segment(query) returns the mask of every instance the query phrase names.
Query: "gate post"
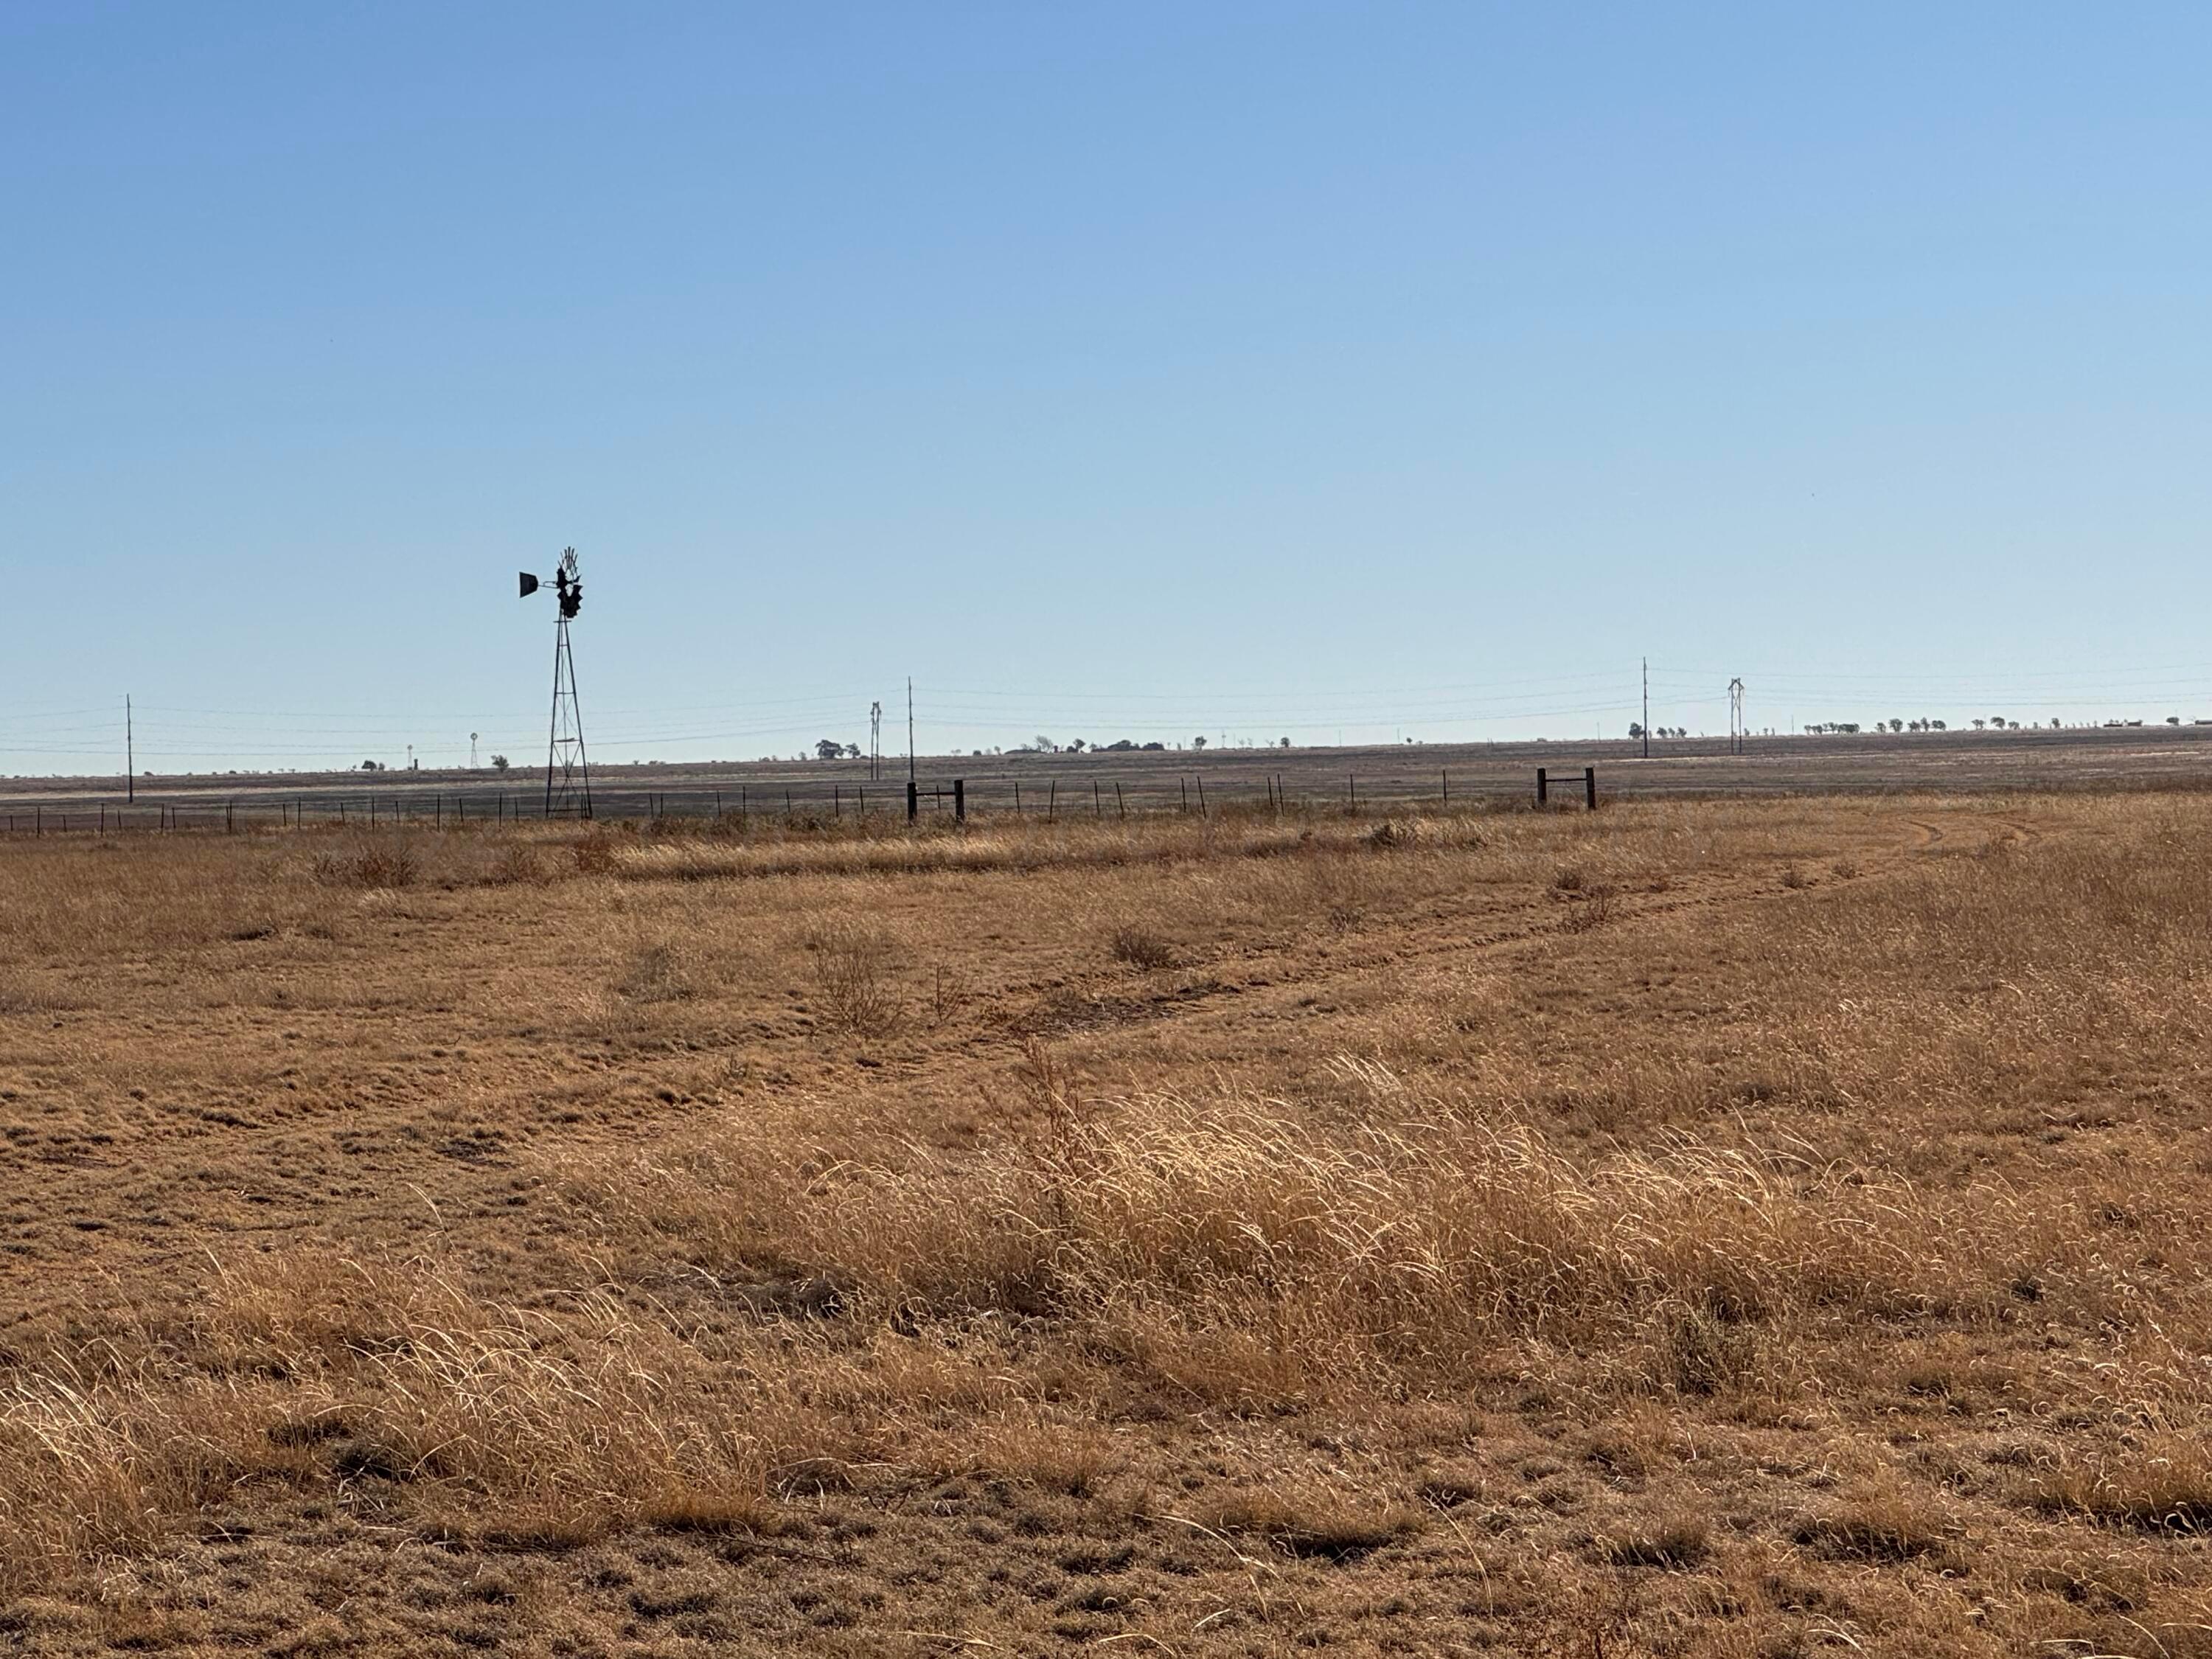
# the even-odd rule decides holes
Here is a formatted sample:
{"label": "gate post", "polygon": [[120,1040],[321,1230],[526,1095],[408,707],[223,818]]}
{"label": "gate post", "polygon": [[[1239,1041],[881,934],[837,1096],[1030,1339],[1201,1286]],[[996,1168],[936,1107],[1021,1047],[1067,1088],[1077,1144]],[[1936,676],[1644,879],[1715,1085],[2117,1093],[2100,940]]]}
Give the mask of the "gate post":
{"label": "gate post", "polygon": [[910,779],[907,787],[907,815],[909,823],[914,823],[918,818],[918,784]]}

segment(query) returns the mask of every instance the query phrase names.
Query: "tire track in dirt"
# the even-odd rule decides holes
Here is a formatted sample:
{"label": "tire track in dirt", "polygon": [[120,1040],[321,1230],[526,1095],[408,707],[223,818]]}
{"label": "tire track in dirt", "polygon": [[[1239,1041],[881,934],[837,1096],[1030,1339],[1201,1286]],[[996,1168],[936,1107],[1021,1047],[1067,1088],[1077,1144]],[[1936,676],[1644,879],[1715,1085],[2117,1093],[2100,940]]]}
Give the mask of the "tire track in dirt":
{"label": "tire track in dirt", "polygon": [[[1574,919],[1589,898],[1550,906],[1540,896],[1516,907],[1517,923],[1459,933],[1434,919],[1409,939],[1401,929],[1389,947],[1348,957],[1340,951],[1300,967],[1293,959],[1301,942],[1251,948],[1214,959],[1209,965],[1223,968],[1277,965],[1284,970],[1262,985],[1219,983],[1187,987],[1141,1000],[1121,997],[1054,1020],[1049,997],[993,1031],[979,1031],[969,1046],[987,1049],[1025,1043],[1036,1038],[1150,1022],[1202,1018],[1231,1000],[1280,1003],[1283,994],[1310,999],[1323,988],[1348,986],[1384,972],[1404,972],[1457,957],[1486,957],[1542,939],[1573,939],[1594,926]],[[1612,893],[1605,899],[1617,912],[1598,925],[1609,929],[1649,921],[1762,901],[1787,901],[1890,875],[1937,849],[1954,847],[1950,830],[1989,831],[1984,846],[2035,840],[2041,834],[2027,825],[1986,813],[1960,814],[1949,825],[1917,818],[1903,820],[1906,832],[1885,850],[1856,850],[1840,846],[1823,856],[1850,858],[1860,866],[1851,875],[1833,874],[1796,889],[1778,880],[1774,871],[1677,878],[1694,890],[1672,890],[1662,895]]]}

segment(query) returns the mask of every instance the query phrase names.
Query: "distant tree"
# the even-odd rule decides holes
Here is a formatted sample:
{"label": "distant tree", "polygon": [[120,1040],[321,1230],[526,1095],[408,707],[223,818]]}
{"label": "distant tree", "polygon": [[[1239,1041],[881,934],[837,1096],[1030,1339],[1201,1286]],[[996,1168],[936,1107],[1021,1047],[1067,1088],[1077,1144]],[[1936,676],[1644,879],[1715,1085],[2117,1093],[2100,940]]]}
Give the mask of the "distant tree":
{"label": "distant tree", "polygon": [[1939,732],[1948,729],[1947,723],[1939,720],[1933,720],[1929,722],[1929,728]]}
{"label": "distant tree", "polygon": [[503,755],[495,754],[490,758],[491,766],[495,771],[503,772],[509,769],[510,763],[508,757]]}
{"label": "distant tree", "polygon": [[2061,721],[2059,717],[2052,717],[2049,723],[2051,729],[2061,729]]}
{"label": "distant tree", "polygon": [[2166,723],[2171,726],[2178,726],[2181,724],[2180,718],[2177,716],[2167,716]]}
{"label": "distant tree", "polygon": [[844,749],[845,758],[854,759],[860,759],[862,752],[857,744],[847,744]]}
{"label": "distant tree", "polygon": [[1987,722],[1982,719],[1978,718],[1973,720],[1972,723],[1974,728],[1978,731],[1984,729]]}
{"label": "distant tree", "polygon": [[2007,724],[2004,717],[1991,717],[1991,724],[1997,730],[2006,729]]}
{"label": "distant tree", "polygon": [[1080,754],[1087,748],[1086,740],[1078,738],[1070,741],[1066,747],[1068,752]]}
{"label": "distant tree", "polygon": [[1207,739],[1202,733],[1194,737],[1190,746],[1194,750],[1204,750],[1207,745]]}
{"label": "distant tree", "polygon": [[1043,753],[1057,752],[1057,745],[1047,735],[1038,734],[1033,738],[1031,746],[1036,752]]}
{"label": "distant tree", "polygon": [[1640,722],[1631,721],[1628,727],[1628,735],[1631,740],[1641,739],[1644,735],[1644,729]]}
{"label": "distant tree", "polygon": [[1904,729],[1905,724],[1903,720],[1893,717],[1888,722],[1889,730],[1893,733],[1900,732]]}
{"label": "distant tree", "polygon": [[384,769],[380,763],[373,759],[368,759],[362,762],[359,769],[370,772]]}
{"label": "distant tree", "polygon": [[1158,741],[1152,741],[1139,745],[1142,751],[1164,751],[1165,745],[1162,743]]}
{"label": "distant tree", "polygon": [[1287,750],[1292,745],[1289,737],[1284,736],[1279,739],[1279,747]]}
{"label": "distant tree", "polygon": [[842,757],[846,747],[841,741],[824,738],[817,741],[815,746],[816,758],[823,761],[832,761]]}

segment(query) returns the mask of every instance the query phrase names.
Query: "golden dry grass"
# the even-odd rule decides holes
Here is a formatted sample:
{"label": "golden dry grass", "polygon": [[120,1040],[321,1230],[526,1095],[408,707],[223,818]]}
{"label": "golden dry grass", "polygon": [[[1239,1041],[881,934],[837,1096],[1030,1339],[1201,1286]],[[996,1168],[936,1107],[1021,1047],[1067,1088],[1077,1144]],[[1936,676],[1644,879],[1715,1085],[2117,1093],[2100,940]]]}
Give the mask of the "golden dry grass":
{"label": "golden dry grass", "polygon": [[0,1630],[25,1651],[1055,1652],[1106,1644],[1177,1652],[2212,1653],[2212,1328],[2207,994],[2212,988],[2212,841],[2189,797],[1627,803],[1601,813],[994,823],[962,832],[504,830],[21,843],[0,848]]}

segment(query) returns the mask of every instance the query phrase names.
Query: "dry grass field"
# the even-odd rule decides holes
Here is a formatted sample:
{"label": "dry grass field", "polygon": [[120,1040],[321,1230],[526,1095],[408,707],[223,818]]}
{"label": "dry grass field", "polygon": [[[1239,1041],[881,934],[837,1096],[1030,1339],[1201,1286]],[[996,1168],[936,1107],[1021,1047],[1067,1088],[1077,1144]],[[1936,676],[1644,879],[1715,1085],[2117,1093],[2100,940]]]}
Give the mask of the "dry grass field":
{"label": "dry grass field", "polygon": [[1600,813],[1241,817],[719,836],[554,828],[16,841],[0,849],[0,1640],[21,1653],[1072,1654],[2051,1655],[2212,1655],[2211,825],[2199,795],[1934,795],[1735,802],[1627,799]]}

